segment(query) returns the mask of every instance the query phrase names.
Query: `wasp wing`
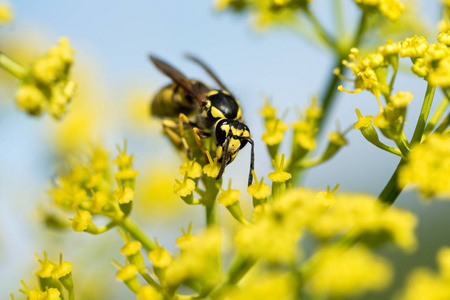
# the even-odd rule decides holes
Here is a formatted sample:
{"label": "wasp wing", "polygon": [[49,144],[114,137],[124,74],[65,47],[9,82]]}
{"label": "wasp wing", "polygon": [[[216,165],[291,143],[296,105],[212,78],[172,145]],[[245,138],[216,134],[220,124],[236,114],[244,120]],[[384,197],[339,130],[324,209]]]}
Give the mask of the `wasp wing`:
{"label": "wasp wing", "polygon": [[230,90],[226,88],[226,87],[223,83],[214,72],[213,72],[211,68],[210,68],[203,62],[199,59],[192,55],[186,54],[186,57],[199,65],[211,76],[222,89],[227,91],[230,92]]}
{"label": "wasp wing", "polygon": [[185,75],[166,62],[150,54],[149,58],[157,68],[159,70],[166,75],[172,79],[175,83],[181,87],[195,99],[201,105],[206,102],[206,98],[204,93],[196,86],[194,85],[192,81],[188,79]]}

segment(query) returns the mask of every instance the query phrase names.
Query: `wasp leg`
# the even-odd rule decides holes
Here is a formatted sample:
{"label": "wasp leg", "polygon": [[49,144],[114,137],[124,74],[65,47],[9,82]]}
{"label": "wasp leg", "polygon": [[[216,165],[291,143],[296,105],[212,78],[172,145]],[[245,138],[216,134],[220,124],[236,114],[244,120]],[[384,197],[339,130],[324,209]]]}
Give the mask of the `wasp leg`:
{"label": "wasp leg", "polygon": [[186,140],[181,137],[179,133],[177,133],[175,129],[179,128],[177,122],[175,122],[171,120],[164,120],[162,121],[163,129],[164,133],[167,134],[167,135],[172,142],[178,149],[182,155],[186,155],[185,154],[183,150],[184,149],[187,151],[189,147],[188,146]]}
{"label": "wasp leg", "polygon": [[193,132],[193,136],[196,142],[200,149],[206,157],[206,151],[203,145],[202,138],[206,138],[211,136],[211,134],[209,133],[204,132],[199,129],[196,124],[190,121],[184,114],[180,114],[179,117],[179,126],[181,139],[183,139],[185,143],[184,129],[185,129],[183,125],[184,124],[191,127]]}

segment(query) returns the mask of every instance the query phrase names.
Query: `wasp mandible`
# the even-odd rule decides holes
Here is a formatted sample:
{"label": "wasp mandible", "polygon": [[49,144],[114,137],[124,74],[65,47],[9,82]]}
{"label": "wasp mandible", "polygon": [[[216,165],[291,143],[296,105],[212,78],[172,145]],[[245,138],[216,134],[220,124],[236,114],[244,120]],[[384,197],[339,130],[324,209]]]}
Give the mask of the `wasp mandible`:
{"label": "wasp mandible", "polygon": [[[173,82],[160,90],[154,97],[151,103],[151,114],[162,118],[171,119],[179,118],[179,125],[180,135],[183,136],[185,126],[192,129],[200,146],[202,138],[213,137],[216,147],[216,156],[221,164],[216,180],[222,177],[225,167],[232,162],[240,150],[245,147],[247,143],[251,143],[251,153],[250,170],[248,180],[248,186],[252,183],[252,172],[254,168],[254,144],[248,126],[243,123],[241,107],[239,103],[222,82],[206,64],[191,55],[186,57],[199,65],[211,76],[221,89],[212,89],[200,81],[189,79],[182,73],[166,62],[150,54],[150,59],[158,70],[170,78]],[[189,151],[187,143],[181,138],[179,142]],[[194,122],[187,117],[194,117]]]}

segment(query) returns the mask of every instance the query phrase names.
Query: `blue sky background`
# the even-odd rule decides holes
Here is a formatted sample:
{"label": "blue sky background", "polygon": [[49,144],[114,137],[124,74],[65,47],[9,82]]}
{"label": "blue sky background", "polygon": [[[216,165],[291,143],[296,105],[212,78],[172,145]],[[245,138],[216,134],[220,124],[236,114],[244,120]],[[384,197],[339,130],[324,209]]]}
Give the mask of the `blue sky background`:
{"label": "blue sky background", "polygon": [[[18,0],[10,2],[13,7],[16,19],[12,25],[0,29],[0,39],[21,38],[38,53],[43,52],[62,36],[68,36],[76,52],[76,63],[89,70],[90,83],[108,103],[103,115],[117,115],[124,111],[131,91],[138,90],[151,94],[169,81],[148,62],[147,54],[155,54],[169,61],[189,76],[211,82],[200,68],[183,58],[184,53],[193,53],[207,62],[240,100],[247,122],[256,140],[257,174],[268,174],[271,165],[260,137],[264,129],[257,111],[262,106],[261,95],[267,95],[281,111],[289,109],[287,120],[295,119],[294,107],[305,107],[312,95],[318,94],[331,69],[332,58],[326,50],[311,44],[294,32],[286,30],[272,30],[262,34],[254,30],[248,17],[216,12],[211,1],[32,1]],[[29,276],[36,268],[33,253],[47,249],[49,241],[42,233],[49,235],[53,242],[52,259],[62,251],[68,261],[76,259],[78,250],[84,254],[88,247],[100,243],[104,245],[103,255],[104,267],[113,270],[109,262],[111,256],[120,259],[115,248],[106,248],[121,241],[116,237],[92,237],[85,234],[66,233],[70,237],[63,237],[44,230],[39,224],[36,209],[46,198],[45,191],[54,172],[54,158],[45,144],[53,127],[59,125],[46,117],[39,120],[31,119],[15,109],[12,94],[0,93],[1,100],[0,125],[0,237],[0,299],[20,288],[20,278],[32,282]],[[398,159],[369,145],[357,131],[348,133],[349,144],[331,161],[310,171],[305,179],[305,186],[322,189],[340,184],[341,190],[365,192],[377,195],[385,185],[396,166]],[[419,238],[420,247],[416,254],[406,257],[392,249],[383,250],[400,263],[399,272],[410,267],[401,262],[433,263],[436,246],[450,243],[450,236],[437,230],[450,225],[444,213],[450,207],[441,203],[423,206],[413,192],[405,192],[396,203],[420,214]],[[103,129],[101,137],[113,152],[114,145],[128,138],[130,151],[136,153],[138,163],[140,155],[155,155],[162,161],[173,161],[174,154],[170,151],[166,157],[150,134],[134,134],[125,123],[115,122]],[[378,108],[374,97],[365,92],[357,95],[340,94],[336,108],[329,121],[328,132],[335,129],[334,121],[339,120],[343,129],[356,122],[355,107],[359,108],[365,114],[375,114]],[[415,92],[414,104],[409,114],[414,125],[425,90],[425,82],[411,76],[402,76],[397,83],[398,90]],[[232,174],[241,174],[242,180],[234,180],[232,185],[244,189],[247,168],[250,149],[245,149],[227,169],[226,179]],[[429,24],[435,27],[439,16],[438,1],[416,1]],[[172,231],[166,231],[164,223],[156,223],[149,230],[161,239],[173,243],[171,234],[177,234],[184,221]],[[321,19],[329,19],[331,14],[329,1],[317,1],[312,6]],[[357,18],[354,4],[350,0],[346,2],[349,24]],[[120,283],[110,283],[124,295],[130,295]],[[67,248],[59,250],[59,244]]]}

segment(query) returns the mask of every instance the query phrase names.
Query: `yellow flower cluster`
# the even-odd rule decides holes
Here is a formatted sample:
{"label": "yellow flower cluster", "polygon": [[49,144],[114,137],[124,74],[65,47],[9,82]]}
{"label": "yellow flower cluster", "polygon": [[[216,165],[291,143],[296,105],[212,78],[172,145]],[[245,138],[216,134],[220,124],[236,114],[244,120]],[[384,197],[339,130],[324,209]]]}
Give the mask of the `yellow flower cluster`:
{"label": "yellow flower cluster", "polygon": [[56,119],[60,119],[67,110],[67,106],[75,92],[76,84],[69,79],[72,64],[74,60],[73,54],[74,50],[70,47],[68,38],[60,38],[58,45],[54,46],[44,55],[36,60],[21,77],[21,84],[16,95],[16,101],[19,108],[24,110],[31,115],[41,115],[44,111],[48,111],[50,115]]}
{"label": "yellow flower cluster", "polygon": [[[351,93],[358,93],[364,90],[367,90],[374,94],[378,101],[381,111],[382,109],[382,105],[379,98],[381,94],[389,94],[389,88],[387,84],[387,72],[388,60],[385,59],[385,55],[389,56],[393,54],[392,52],[396,50],[396,46],[392,44],[387,46],[380,47],[376,54],[369,54],[365,57],[361,58],[359,56],[359,50],[355,48],[352,48],[349,57],[351,61],[343,60],[342,64],[351,70],[356,79],[347,79],[354,82],[355,91],[351,91],[344,89],[342,85],[338,87],[338,91],[345,91]],[[339,76],[340,70],[335,70],[335,73]]]}
{"label": "yellow flower cluster", "polygon": [[301,9],[307,9],[309,3],[314,0],[219,0],[215,3],[218,10],[231,9],[235,11],[249,10],[254,12],[256,20],[255,25],[260,28],[263,28],[275,23],[283,23],[295,21],[295,12]]}
{"label": "yellow flower cluster", "polygon": [[364,9],[369,10],[367,11],[375,10],[383,15],[393,21],[398,19],[402,13],[404,9],[404,4],[403,4],[397,0],[353,0]]}
{"label": "yellow flower cluster", "polygon": [[0,24],[4,24],[12,22],[13,16],[11,9],[8,5],[0,3]]}
{"label": "yellow flower cluster", "polygon": [[177,244],[181,250],[180,256],[175,258],[165,265],[162,284],[162,288],[170,290],[176,289],[180,285],[195,280],[203,288],[208,289],[212,287],[220,281],[221,277],[217,264],[221,247],[221,235],[219,229],[212,227],[199,234],[194,236],[189,232],[177,239]]}
{"label": "yellow flower cluster", "polygon": [[407,184],[417,188],[423,197],[428,198],[435,196],[450,199],[450,134],[433,134],[422,143],[415,145],[410,151],[407,162],[400,170],[399,175],[399,185],[403,186]]}
{"label": "yellow flower cluster", "polygon": [[60,261],[56,263],[48,260],[46,251],[43,252],[44,260],[41,260],[37,255],[35,255],[40,265],[40,269],[34,273],[39,277],[41,286],[30,290],[22,280],[21,282],[25,289],[25,290],[20,289],[19,291],[27,296],[27,299],[39,299],[58,300],[62,299],[62,294],[63,288],[67,290],[69,298],[73,299],[73,294],[72,265],[70,262],[62,261],[62,253],[60,256]]}
{"label": "yellow flower cluster", "polygon": [[415,217],[411,213],[395,208],[387,209],[372,197],[363,195],[355,195],[343,194],[334,196],[334,191],[317,193],[304,189],[295,189],[286,192],[276,199],[272,204],[261,205],[261,209],[255,210],[258,215],[254,215],[255,226],[242,228],[236,235],[236,243],[242,251],[256,258],[260,258],[270,262],[289,263],[299,258],[296,244],[302,235],[302,231],[307,229],[320,240],[325,241],[341,236],[352,229],[347,237],[353,238],[364,237],[364,242],[370,245],[392,241],[405,250],[413,249],[416,244],[414,229],[417,222]]}
{"label": "yellow flower cluster", "polygon": [[421,268],[414,270],[407,280],[406,286],[402,292],[398,295],[397,299],[402,300],[413,300],[420,299],[439,300],[450,299],[450,248],[446,247],[440,249],[437,256],[437,260],[439,268],[439,274],[425,268]]}
{"label": "yellow flower cluster", "polygon": [[135,178],[138,173],[132,166],[133,156],[126,153],[126,147],[123,151],[119,149],[119,154],[114,162],[118,166],[119,170],[114,176],[116,180],[118,187],[112,191],[112,185],[111,166],[108,153],[103,147],[97,145],[93,147],[88,159],[84,160],[75,159],[74,161],[70,162],[68,168],[56,179],[54,187],[50,189],[49,194],[56,206],[66,209],[75,210],[76,214],[72,220],[72,226],[75,231],[80,232],[87,230],[94,231],[97,229],[91,219],[93,215],[103,215],[113,218],[120,218],[123,214],[121,210],[125,204],[130,205],[134,197],[134,186]]}
{"label": "yellow flower cluster", "polygon": [[296,122],[292,124],[294,131],[294,140],[298,145],[300,147],[293,151],[298,151],[302,152],[314,150],[316,147],[315,135],[316,135],[318,131],[317,124],[322,115],[322,108],[318,104],[317,98],[312,98],[309,106],[302,113],[300,117]]}
{"label": "yellow flower cluster", "polygon": [[384,259],[373,254],[366,248],[362,246],[356,246],[352,248],[344,250],[336,247],[327,247],[319,252],[320,262],[315,270],[309,286],[309,290],[311,294],[319,296],[332,296],[329,298],[342,298],[346,296],[352,296],[361,294],[367,291],[381,290],[387,286],[391,280],[392,276],[392,270],[389,263]]}
{"label": "yellow flower cluster", "polygon": [[288,275],[281,273],[258,272],[257,274],[251,274],[239,288],[230,288],[222,299],[245,300],[259,300],[270,299],[291,300],[295,299],[292,292],[295,287],[295,279]]}

